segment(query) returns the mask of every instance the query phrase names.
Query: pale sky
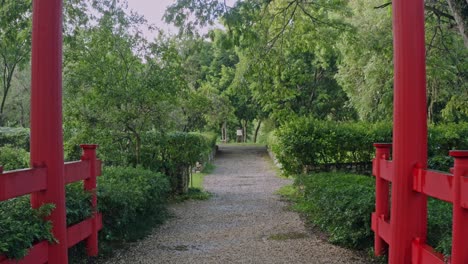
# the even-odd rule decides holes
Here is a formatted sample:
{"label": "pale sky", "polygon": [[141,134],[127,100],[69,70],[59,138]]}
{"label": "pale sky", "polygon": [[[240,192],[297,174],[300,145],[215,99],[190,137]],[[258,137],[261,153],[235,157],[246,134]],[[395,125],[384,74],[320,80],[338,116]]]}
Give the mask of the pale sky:
{"label": "pale sky", "polygon": [[[166,9],[169,5],[173,4],[176,0],[128,0],[128,7],[138,13],[142,15],[147,19],[149,24],[152,24],[168,33],[177,33],[177,28],[172,25],[169,25],[162,21],[163,16]],[[156,36],[156,32],[150,32],[146,31],[145,33],[148,39],[152,39]]]}
{"label": "pale sky", "polygon": [[[128,0],[128,8],[133,10],[139,14],[144,16],[148,21],[148,23],[154,25],[167,33],[177,34],[178,29],[172,25],[169,25],[162,21],[163,16],[167,7],[175,2],[177,0]],[[145,34],[147,39],[151,40],[158,34],[155,32],[149,32],[145,30]],[[238,0],[227,0],[226,2],[230,7]]]}

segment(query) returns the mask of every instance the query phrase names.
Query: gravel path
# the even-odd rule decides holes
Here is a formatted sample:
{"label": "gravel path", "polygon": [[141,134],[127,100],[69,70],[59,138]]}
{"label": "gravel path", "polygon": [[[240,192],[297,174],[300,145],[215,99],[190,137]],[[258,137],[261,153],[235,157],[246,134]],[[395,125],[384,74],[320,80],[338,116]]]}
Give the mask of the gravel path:
{"label": "gravel path", "polygon": [[267,160],[265,147],[221,146],[215,162],[216,168],[213,173],[205,178],[205,189],[215,195],[209,201],[191,201],[171,206],[175,217],[159,228],[155,229],[149,237],[132,245],[126,250],[119,253],[107,263],[221,263],[369,263],[351,251],[328,244],[306,229],[298,214],[287,210],[287,205],[274,192],[291,181],[274,176],[275,172]]}

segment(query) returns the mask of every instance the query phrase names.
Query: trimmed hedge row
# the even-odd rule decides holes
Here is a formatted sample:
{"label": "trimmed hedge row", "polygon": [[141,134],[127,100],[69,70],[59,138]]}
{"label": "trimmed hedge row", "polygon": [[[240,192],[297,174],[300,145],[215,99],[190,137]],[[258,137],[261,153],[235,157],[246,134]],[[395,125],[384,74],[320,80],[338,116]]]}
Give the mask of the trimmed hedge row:
{"label": "trimmed hedge row", "polygon": [[[188,133],[173,133],[163,136],[156,133],[147,133],[144,138],[141,151],[141,162],[136,168],[128,167],[104,166],[103,175],[98,178],[98,210],[104,214],[104,226],[100,234],[100,250],[104,253],[111,251],[114,244],[143,237],[155,224],[161,223],[167,216],[166,207],[168,198],[171,193],[182,193],[181,189],[188,187],[188,181],[191,168],[198,162],[206,162],[216,145],[216,136],[210,134]],[[30,209],[28,195],[0,203],[0,255],[5,254],[11,258],[21,258],[27,253],[27,249],[35,242],[43,240],[53,241],[50,231],[52,225],[42,218],[52,210],[53,205],[46,205],[38,210]],[[67,225],[71,225],[79,222],[91,216],[90,195],[84,191],[81,183],[75,183],[66,186]],[[24,149],[8,145],[0,148],[0,162],[6,170],[10,170],[28,167],[29,159],[29,153]],[[79,255],[80,249],[71,250],[71,256]],[[105,153],[106,149],[104,145],[100,150]],[[78,156],[73,153],[73,157]]]}
{"label": "trimmed hedge row", "polygon": [[[306,170],[307,166],[335,163],[355,163],[370,162],[375,153],[373,142],[392,142],[392,129],[391,124],[385,123],[374,124],[361,122],[357,123],[340,123],[325,121],[321,121],[304,117],[293,120],[279,128],[269,139],[269,145],[282,165],[285,172],[289,174],[299,174]],[[468,149],[468,123],[453,124],[430,126],[428,135],[429,145],[429,164],[431,168],[445,170],[452,165],[452,161],[448,155],[448,151],[452,149]]]}
{"label": "trimmed hedge row", "polygon": [[[168,195],[170,191],[169,181],[164,175],[140,168],[116,167],[105,167],[102,176],[98,178],[98,201],[99,211],[104,214],[104,226],[100,233],[100,248],[106,252],[112,250],[110,245],[120,242],[137,239],[143,235],[156,224],[162,222],[167,216],[166,207]],[[0,255],[4,254],[10,258],[17,259],[24,257],[28,250],[35,242],[46,240],[51,242],[55,241],[51,233],[51,223],[43,219],[53,210],[53,205],[48,204],[37,210],[31,209],[28,195],[0,203]],[[82,183],[75,183],[66,186],[67,225],[72,225],[90,217],[92,213],[89,193],[84,191]]]}
{"label": "trimmed hedge row", "polygon": [[29,150],[30,140],[30,133],[29,129],[25,128],[0,127],[0,147],[6,146],[8,145],[23,149],[28,151]]}
{"label": "trimmed hedge row", "polygon": [[[294,198],[296,202],[294,208],[305,214],[310,222],[328,234],[331,242],[343,246],[356,249],[371,249],[373,245],[373,233],[371,229],[371,214],[374,210],[375,198],[375,182],[374,178],[358,175],[339,173],[320,173],[311,175],[298,176],[295,182],[296,192]],[[452,217],[450,204],[434,199],[429,199],[428,208],[428,243],[439,251],[450,255],[451,247],[451,229]]]}
{"label": "trimmed hedge row", "polygon": [[141,165],[144,167],[154,171],[158,171],[168,176],[171,184],[171,191],[175,194],[187,193],[190,174],[197,162],[207,162],[216,145],[217,136],[214,134],[209,134],[191,133],[177,132],[166,135],[162,135],[156,132],[147,132],[142,141],[142,154]]}

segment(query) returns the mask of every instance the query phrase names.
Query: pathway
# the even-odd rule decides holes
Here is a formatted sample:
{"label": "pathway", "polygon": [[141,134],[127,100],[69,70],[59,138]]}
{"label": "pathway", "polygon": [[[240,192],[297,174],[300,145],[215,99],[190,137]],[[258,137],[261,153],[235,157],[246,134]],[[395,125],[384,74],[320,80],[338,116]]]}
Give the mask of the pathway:
{"label": "pathway", "polygon": [[274,192],[291,181],[276,177],[271,163],[267,161],[265,147],[222,146],[215,162],[216,168],[213,173],[205,178],[205,189],[215,195],[208,201],[190,201],[170,206],[175,217],[159,228],[155,229],[149,237],[132,245],[128,250],[122,251],[107,263],[215,263],[347,263],[368,263],[351,251],[328,244],[306,229],[298,214],[287,210],[287,204]]}

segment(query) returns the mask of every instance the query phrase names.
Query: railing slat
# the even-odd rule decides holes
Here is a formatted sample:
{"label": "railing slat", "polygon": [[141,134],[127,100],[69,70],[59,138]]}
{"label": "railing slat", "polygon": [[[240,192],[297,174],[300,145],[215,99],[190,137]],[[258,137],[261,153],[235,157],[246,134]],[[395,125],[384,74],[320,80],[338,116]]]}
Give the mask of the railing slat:
{"label": "railing slat", "polygon": [[[72,226],[68,227],[67,232],[67,238],[68,236],[67,244],[69,248],[73,247],[75,245],[84,240],[92,234],[92,228],[93,218],[89,218],[79,223]],[[98,230],[102,229],[102,214],[97,214]]]}
{"label": "railing slat", "polygon": [[97,161],[96,159],[96,176],[101,176],[102,174],[102,161],[98,159]]}
{"label": "railing slat", "polygon": [[379,218],[374,212],[372,215],[372,230],[376,233],[388,244],[390,244],[390,235],[391,227],[389,223],[384,219],[380,216]]}
{"label": "railing slat", "polygon": [[413,175],[413,190],[423,193],[427,195],[447,202],[453,202],[453,189],[454,179],[452,174],[437,171],[420,169],[421,168],[415,168]]}
{"label": "railing slat", "polygon": [[48,242],[44,241],[33,246],[29,251],[27,256],[20,260],[16,260],[4,259],[6,258],[0,256],[0,264],[42,264],[47,263],[48,259]]}
{"label": "railing slat", "polygon": [[384,179],[389,182],[392,182],[393,178],[394,170],[393,162],[388,160],[381,159],[379,160],[380,164],[380,177]]}
{"label": "railing slat", "polygon": [[69,162],[65,163],[65,178],[66,184],[88,179],[90,177],[89,172],[89,161],[87,160],[81,160],[83,161],[79,161]]}
{"label": "railing slat", "polygon": [[47,186],[47,168],[32,168],[34,169],[29,169],[10,171],[0,174],[0,201],[2,201],[17,197],[36,192],[46,190]]}
{"label": "railing slat", "polygon": [[462,180],[461,187],[461,203],[462,207],[468,209],[468,178],[466,177],[465,176]]}
{"label": "railing slat", "polygon": [[417,239],[413,241],[412,246],[412,264],[445,264],[444,257],[442,254],[437,252],[431,247],[426,244],[421,243],[419,239]]}

